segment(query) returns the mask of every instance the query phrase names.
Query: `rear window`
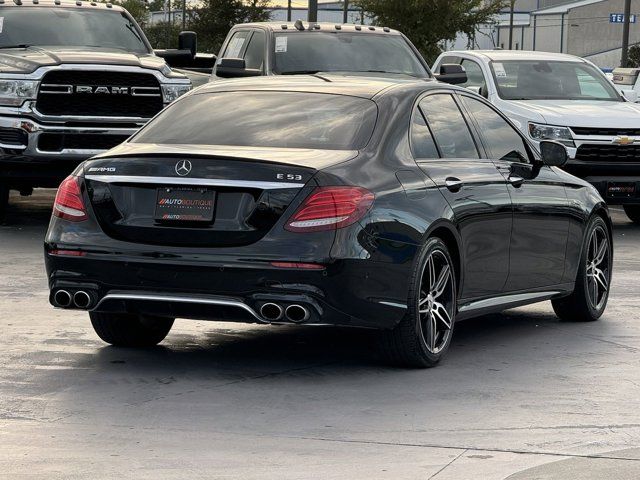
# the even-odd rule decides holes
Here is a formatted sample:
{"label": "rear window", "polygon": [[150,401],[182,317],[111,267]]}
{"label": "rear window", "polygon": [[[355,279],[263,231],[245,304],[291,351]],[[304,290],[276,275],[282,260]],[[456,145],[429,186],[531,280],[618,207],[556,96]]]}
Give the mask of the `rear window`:
{"label": "rear window", "polygon": [[132,139],[133,143],[216,145],[350,150],[363,148],[371,138],[377,117],[377,107],[373,101],[355,97],[324,94],[240,91],[211,94],[198,94],[187,96],[168,107],[145,128]]}

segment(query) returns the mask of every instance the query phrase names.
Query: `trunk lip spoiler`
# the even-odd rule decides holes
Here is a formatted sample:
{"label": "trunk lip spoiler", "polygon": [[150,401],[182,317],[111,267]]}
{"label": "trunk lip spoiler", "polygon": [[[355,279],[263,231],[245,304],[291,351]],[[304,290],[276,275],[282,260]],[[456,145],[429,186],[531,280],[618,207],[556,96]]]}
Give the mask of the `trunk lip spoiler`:
{"label": "trunk lip spoiler", "polygon": [[277,182],[248,180],[215,179],[203,178],[196,178],[148,176],[124,175],[86,175],[83,177],[87,180],[109,183],[130,183],[141,184],[164,185],[185,185],[231,187],[242,187],[268,190],[290,188],[301,188],[306,185],[302,183]]}

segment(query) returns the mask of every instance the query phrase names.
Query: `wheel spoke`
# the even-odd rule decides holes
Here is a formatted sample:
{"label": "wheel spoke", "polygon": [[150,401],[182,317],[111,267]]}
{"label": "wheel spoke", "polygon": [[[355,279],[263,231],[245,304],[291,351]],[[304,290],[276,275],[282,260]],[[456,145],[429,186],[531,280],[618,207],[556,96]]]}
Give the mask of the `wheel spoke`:
{"label": "wheel spoke", "polygon": [[596,307],[598,303],[598,286],[594,276],[591,279],[591,283],[590,287],[593,306]]}
{"label": "wheel spoke", "polygon": [[597,268],[595,268],[595,273],[594,271],[593,277],[597,283],[599,283],[603,290],[606,291],[608,290],[608,281],[606,276],[603,271]]}
{"label": "wheel spoke", "polygon": [[436,280],[435,275],[435,266],[433,257],[433,253],[432,255],[430,255],[427,261],[427,267],[429,274],[429,291],[432,291],[433,289],[434,284]]}
{"label": "wheel spoke", "polygon": [[434,302],[434,308],[432,311],[432,315],[440,321],[444,325],[447,330],[451,330],[451,320],[447,311],[445,307],[441,303]]}
{"label": "wheel spoke", "polygon": [[434,298],[440,297],[444,291],[447,284],[449,280],[451,272],[449,265],[445,264],[442,269],[439,276],[435,286],[432,292]]}
{"label": "wheel spoke", "polygon": [[436,320],[434,316],[432,315],[430,319],[431,330],[430,335],[430,341],[431,351],[434,352],[436,351],[437,333]]}
{"label": "wheel spoke", "polygon": [[595,266],[596,265],[600,265],[603,261],[607,252],[608,248],[608,243],[607,241],[603,241],[600,246],[598,250],[594,259]]}

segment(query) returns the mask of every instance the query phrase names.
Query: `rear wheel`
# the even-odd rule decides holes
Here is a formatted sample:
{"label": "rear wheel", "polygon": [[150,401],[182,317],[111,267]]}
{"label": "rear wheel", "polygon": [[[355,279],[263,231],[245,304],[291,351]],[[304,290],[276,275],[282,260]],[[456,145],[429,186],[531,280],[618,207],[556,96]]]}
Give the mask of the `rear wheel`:
{"label": "rear wheel", "polygon": [[9,198],[9,186],[3,183],[0,183],[0,222],[3,222],[5,219],[7,211]]}
{"label": "rear wheel", "polygon": [[147,347],[156,345],[162,341],[167,335],[171,329],[175,319],[150,316],[143,316],[131,314],[115,314],[91,312],[89,313],[92,325],[98,336],[104,341],[115,346],[128,347]]}
{"label": "rear wheel", "polygon": [[606,307],[608,299],[612,268],[612,252],[611,241],[606,224],[601,217],[597,216],[592,218],[587,229],[586,240],[584,244],[574,291],[570,296],[551,301],[555,312],[561,320],[579,322],[594,321],[600,318]]}
{"label": "rear wheel", "polygon": [[394,365],[423,368],[435,366],[441,359],[449,348],[453,332],[456,306],[456,295],[455,274],[450,254],[444,242],[437,238],[431,238],[422,249],[411,279],[407,313],[401,322],[392,330],[382,332],[382,349]]}
{"label": "rear wheel", "polygon": [[640,205],[624,205],[623,207],[627,216],[635,223],[640,225]]}

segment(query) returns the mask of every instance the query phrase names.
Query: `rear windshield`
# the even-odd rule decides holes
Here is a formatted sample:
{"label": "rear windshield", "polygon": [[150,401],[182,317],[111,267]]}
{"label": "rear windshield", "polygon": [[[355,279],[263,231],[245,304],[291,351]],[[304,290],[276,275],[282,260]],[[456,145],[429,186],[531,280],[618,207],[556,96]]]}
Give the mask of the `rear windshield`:
{"label": "rear windshield", "polygon": [[405,39],[398,35],[384,35],[357,33],[333,33],[309,31],[311,32],[280,33],[276,34],[274,47],[275,63],[274,71],[279,74],[311,73],[316,72],[368,72],[407,75],[426,79],[429,74]]}
{"label": "rear windshield", "polygon": [[133,143],[182,144],[328,149],[335,150],[352,150],[364,147],[372,135],[377,116],[377,105],[369,100],[355,97],[325,94],[241,91],[210,94],[196,94],[185,97],[168,107],[133,139]]}

